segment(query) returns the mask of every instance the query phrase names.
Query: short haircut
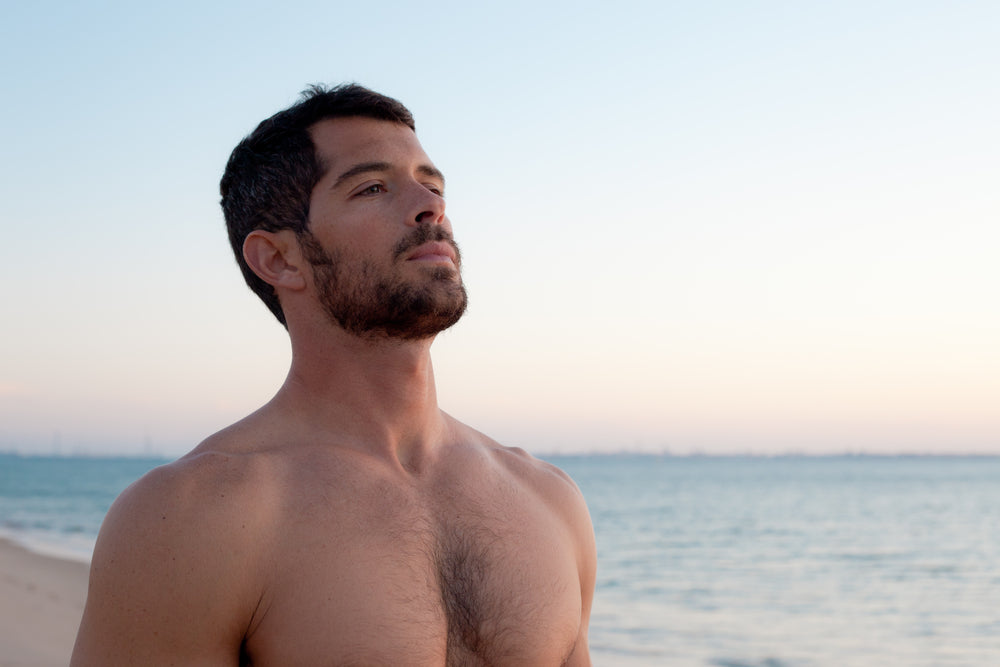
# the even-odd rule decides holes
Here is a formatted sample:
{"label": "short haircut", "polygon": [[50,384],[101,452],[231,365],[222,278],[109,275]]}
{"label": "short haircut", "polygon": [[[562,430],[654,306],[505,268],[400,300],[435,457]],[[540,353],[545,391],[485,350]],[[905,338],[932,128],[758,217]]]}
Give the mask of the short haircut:
{"label": "short haircut", "polygon": [[403,124],[416,130],[412,115],[400,102],[355,84],[346,84],[331,88],[315,85],[306,89],[297,103],[265,120],[233,150],[220,183],[221,203],[233,252],[247,283],[283,325],[287,324],[275,290],[252,271],[245,261],[242,250],[245,239],[253,231],[259,229],[273,232],[291,228],[299,237],[309,234],[308,220],[311,192],[326,170],[318,158],[309,130],[318,122],[329,118],[363,117]]}

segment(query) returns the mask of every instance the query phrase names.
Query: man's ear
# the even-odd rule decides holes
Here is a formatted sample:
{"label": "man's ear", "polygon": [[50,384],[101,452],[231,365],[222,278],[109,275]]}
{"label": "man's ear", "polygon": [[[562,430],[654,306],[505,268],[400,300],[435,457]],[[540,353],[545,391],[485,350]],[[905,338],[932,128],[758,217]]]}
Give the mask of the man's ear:
{"label": "man's ear", "polygon": [[270,232],[263,230],[254,230],[245,238],[242,249],[244,258],[251,270],[264,281],[273,286],[293,290],[305,289],[306,281],[301,266],[304,261],[292,230],[281,230],[277,232]]}

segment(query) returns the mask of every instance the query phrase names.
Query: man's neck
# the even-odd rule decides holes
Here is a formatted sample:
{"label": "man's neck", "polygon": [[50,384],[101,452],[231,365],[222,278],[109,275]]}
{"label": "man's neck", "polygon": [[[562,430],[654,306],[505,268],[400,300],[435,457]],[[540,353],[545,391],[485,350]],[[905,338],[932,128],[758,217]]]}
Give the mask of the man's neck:
{"label": "man's neck", "polygon": [[432,454],[445,436],[446,419],[438,407],[430,351],[432,339],[413,341],[385,340],[366,340],[338,330],[321,339],[299,340],[292,336],[293,358],[288,377],[273,402],[306,427],[330,438],[332,443],[358,448],[412,470],[420,467],[422,461]]}

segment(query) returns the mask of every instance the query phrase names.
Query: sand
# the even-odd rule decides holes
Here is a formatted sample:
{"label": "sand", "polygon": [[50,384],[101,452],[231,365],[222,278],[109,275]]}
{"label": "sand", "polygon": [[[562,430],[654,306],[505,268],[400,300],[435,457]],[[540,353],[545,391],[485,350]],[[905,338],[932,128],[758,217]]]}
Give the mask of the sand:
{"label": "sand", "polygon": [[85,563],[62,560],[32,553],[10,542],[0,539],[0,667],[64,667],[68,665],[86,599],[89,566]]}

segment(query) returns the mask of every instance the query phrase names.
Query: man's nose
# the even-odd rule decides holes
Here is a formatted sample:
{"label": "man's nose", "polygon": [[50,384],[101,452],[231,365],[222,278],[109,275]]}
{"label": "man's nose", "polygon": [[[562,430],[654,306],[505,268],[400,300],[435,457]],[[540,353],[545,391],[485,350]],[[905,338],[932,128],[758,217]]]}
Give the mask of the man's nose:
{"label": "man's nose", "polygon": [[446,220],[445,215],[445,200],[439,195],[427,189],[421,185],[420,187],[423,192],[420,197],[416,205],[418,211],[412,219],[412,224],[418,226],[422,224],[441,224]]}

